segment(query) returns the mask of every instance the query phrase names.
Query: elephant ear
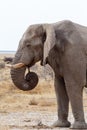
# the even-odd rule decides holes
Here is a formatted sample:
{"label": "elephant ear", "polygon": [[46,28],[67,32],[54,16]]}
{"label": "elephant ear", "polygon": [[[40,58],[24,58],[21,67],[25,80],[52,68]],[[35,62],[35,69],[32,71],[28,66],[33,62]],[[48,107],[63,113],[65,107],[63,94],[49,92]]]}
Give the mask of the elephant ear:
{"label": "elephant ear", "polygon": [[48,57],[50,50],[54,47],[55,43],[55,32],[54,27],[50,24],[51,25],[46,24],[48,25],[44,25],[44,29],[46,33],[46,39],[44,43],[43,56],[43,66],[45,66],[46,62],[46,58]]}

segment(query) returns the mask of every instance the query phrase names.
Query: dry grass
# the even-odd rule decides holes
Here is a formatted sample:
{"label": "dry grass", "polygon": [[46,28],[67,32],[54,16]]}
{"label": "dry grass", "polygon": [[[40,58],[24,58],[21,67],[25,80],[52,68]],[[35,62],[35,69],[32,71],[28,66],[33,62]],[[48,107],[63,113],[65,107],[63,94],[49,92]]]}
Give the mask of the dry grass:
{"label": "dry grass", "polygon": [[8,126],[1,126],[0,124],[0,130],[10,130],[10,127]]}

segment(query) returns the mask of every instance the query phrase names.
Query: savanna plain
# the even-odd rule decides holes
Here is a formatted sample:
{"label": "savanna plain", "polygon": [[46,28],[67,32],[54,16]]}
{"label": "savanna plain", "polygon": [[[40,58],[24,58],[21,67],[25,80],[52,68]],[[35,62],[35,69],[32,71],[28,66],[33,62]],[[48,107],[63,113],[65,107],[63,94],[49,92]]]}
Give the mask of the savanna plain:
{"label": "savanna plain", "polygon": [[[40,66],[40,63],[38,63],[30,69],[33,71],[37,73],[39,78],[39,82],[35,89],[26,92],[18,89],[12,82],[10,74],[10,68],[9,68],[4,65],[8,64],[12,64],[4,61],[3,59],[6,57],[14,57],[14,54],[0,54],[0,130],[42,130],[46,129],[47,130],[52,130],[50,129],[57,130],[61,130],[61,128],[52,128],[51,126],[57,119],[57,108],[55,92],[53,83],[54,75],[52,69],[48,66],[44,67]],[[84,108],[86,121],[87,121],[87,90],[85,89],[84,88],[83,100],[84,104]],[[69,114],[69,119],[72,123],[73,121],[73,119],[71,107],[70,105]],[[66,128],[62,128],[62,130],[69,130]]]}

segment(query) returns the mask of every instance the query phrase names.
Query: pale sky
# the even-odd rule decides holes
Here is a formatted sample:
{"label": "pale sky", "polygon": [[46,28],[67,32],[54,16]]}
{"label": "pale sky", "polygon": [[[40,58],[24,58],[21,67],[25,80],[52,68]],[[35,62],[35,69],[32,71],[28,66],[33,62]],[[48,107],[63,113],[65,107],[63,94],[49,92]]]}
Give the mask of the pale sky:
{"label": "pale sky", "polygon": [[60,21],[66,19],[76,22],[83,25],[87,26],[87,0],[0,0],[0,50],[16,50],[19,43],[19,41],[22,35],[25,31],[29,25],[39,23],[51,23]]}

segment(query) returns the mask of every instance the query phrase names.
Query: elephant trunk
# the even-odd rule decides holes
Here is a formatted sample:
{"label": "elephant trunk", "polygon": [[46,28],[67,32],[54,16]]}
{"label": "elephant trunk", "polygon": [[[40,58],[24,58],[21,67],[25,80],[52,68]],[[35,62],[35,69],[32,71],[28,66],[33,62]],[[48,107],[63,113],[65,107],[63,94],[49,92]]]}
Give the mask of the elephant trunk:
{"label": "elephant trunk", "polygon": [[26,67],[22,67],[24,68],[16,69],[12,68],[11,71],[11,77],[14,84],[20,89],[25,91],[30,90],[30,87],[26,80],[24,78]]}
{"label": "elephant trunk", "polygon": [[[20,68],[13,68],[12,66],[11,71],[11,76],[12,80],[15,85],[16,86],[20,89],[24,91],[33,90],[31,89],[35,88],[36,84],[37,86],[38,80],[38,75],[37,77],[36,73],[32,72],[29,72],[26,76],[25,74],[26,68],[28,67],[24,66]],[[13,63],[13,65],[17,63],[16,60],[17,62],[16,58],[17,59],[15,56]]]}

